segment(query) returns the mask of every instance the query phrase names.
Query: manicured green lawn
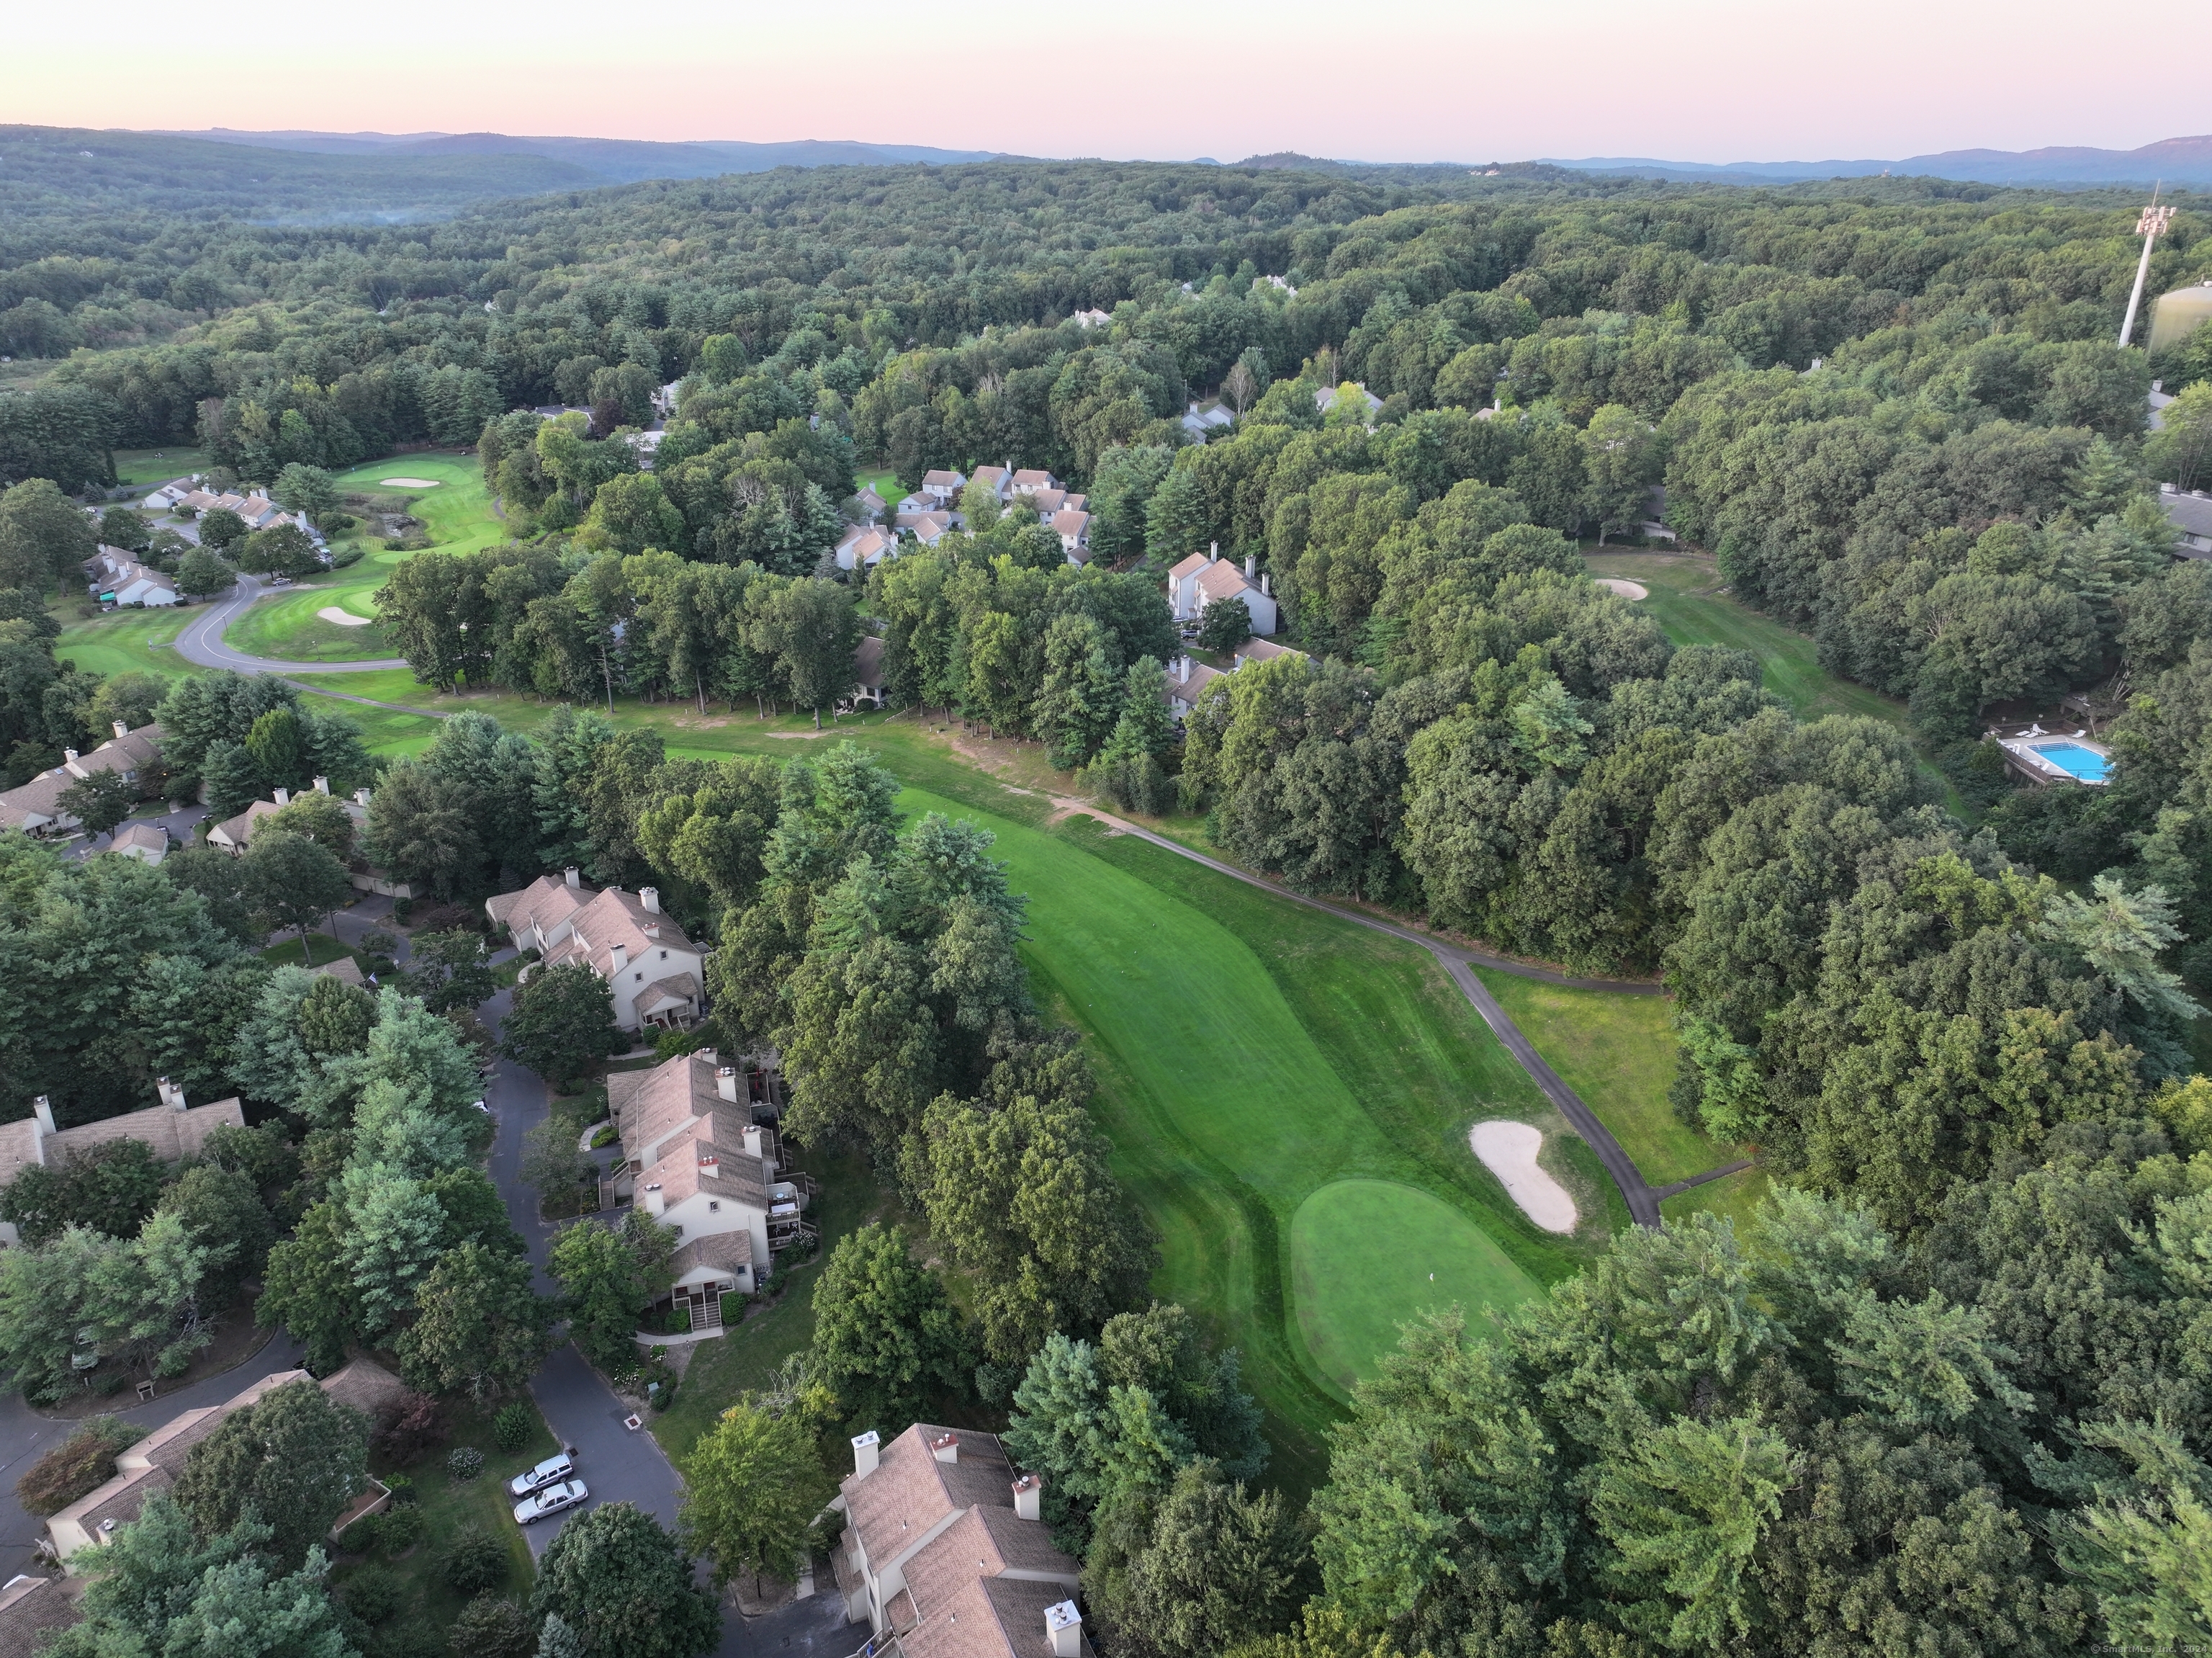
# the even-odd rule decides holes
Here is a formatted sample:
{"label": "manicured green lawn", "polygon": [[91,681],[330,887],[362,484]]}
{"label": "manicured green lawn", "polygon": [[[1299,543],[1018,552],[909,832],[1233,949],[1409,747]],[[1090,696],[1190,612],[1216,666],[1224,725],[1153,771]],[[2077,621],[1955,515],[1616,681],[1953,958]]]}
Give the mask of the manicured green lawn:
{"label": "manicured green lawn", "polygon": [[126,450],[113,453],[118,485],[143,485],[150,487],[182,476],[205,470],[210,462],[205,449],[186,447],[173,447],[158,450]]}
{"label": "manicured green lawn", "polygon": [[857,485],[861,487],[872,487],[884,503],[887,510],[895,508],[897,503],[907,492],[894,473],[888,472],[856,473]]}
{"label": "manicured green lawn", "polygon": [[[900,804],[966,818],[994,832],[1013,887],[1030,898],[1028,960],[1041,999],[1082,1030],[1102,1083],[1095,1110],[1115,1145],[1116,1170],[1160,1231],[1164,1260],[1155,1292],[1198,1311],[1244,1354],[1247,1377],[1268,1410],[1282,1481],[1300,1489],[1322,1474],[1324,1429],[1340,1414],[1346,1377],[1362,1373],[1425,1302],[1403,1284],[1383,1289],[1354,1274],[1309,1273],[1301,1286],[1286,1245],[1297,1214],[1316,1192],[1346,1179],[1383,1181],[1422,1195],[1400,1217],[1400,1238],[1427,1260],[1464,1255],[1480,1239],[1478,1282],[1485,1306],[1504,1303],[1575,1270],[1587,1246],[1564,1245],[1529,1224],[1468,1149],[1466,1131],[1477,1119],[1505,1114],[1558,1127],[1557,1117],[1422,950],[1261,893],[1079,817],[1047,831],[955,799],[908,789]],[[970,771],[969,789],[993,787]]]}
{"label": "manicured green lawn", "polygon": [[1670,1026],[1673,1003],[1663,997],[1556,986],[1501,972],[1478,969],[1479,977],[1557,1072],[1592,1108],[1635,1161],[1648,1183],[1659,1186],[1721,1165],[1738,1155],[1676,1119],[1667,1097],[1677,1068],[1676,1045]]}
{"label": "manicured green lawn", "polygon": [[307,936],[312,959],[303,961],[301,939],[295,931],[261,952],[263,958],[275,965],[319,966],[354,954],[342,942],[329,934],[311,930]]}
{"label": "manicured green lawn", "polygon": [[1805,721],[1835,713],[1869,716],[1906,730],[1908,724],[1904,704],[1829,673],[1819,666],[1814,642],[1720,591],[1726,584],[1711,558],[1703,554],[1609,551],[1588,552],[1585,560],[1593,574],[1632,580],[1647,587],[1650,596],[1637,605],[1653,614],[1676,645],[1718,644],[1748,651],[1762,663],[1765,684]]}
{"label": "manicured green lawn", "polygon": [[1291,1249],[1298,1327],[1316,1362],[1340,1385],[1348,1387],[1397,1342],[1399,1327],[1427,1309],[1459,1304],[1478,1320],[1487,1312],[1508,1313],[1538,1292],[1538,1285],[1462,1212],[1424,1191],[1387,1181],[1353,1179],[1323,1186],[1305,1199],[1291,1219]]}
{"label": "manicured green lawn", "polygon": [[[232,624],[225,640],[238,649],[283,661],[366,661],[395,654],[378,626],[350,627],[322,619],[317,613],[332,606],[356,616],[374,617],[374,592],[384,584],[394,565],[420,553],[389,551],[373,539],[365,558],[348,568],[307,579],[281,596],[264,599]],[[505,540],[506,527],[496,513],[474,456],[416,453],[371,462],[339,475],[335,481],[343,492],[407,497],[413,515],[422,520],[434,552],[469,553]],[[430,488],[386,485],[386,479],[399,478],[423,479]]]}
{"label": "manicured green lawn", "polygon": [[1770,1191],[1770,1178],[1765,1170],[1755,1167],[1706,1183],[1662,1201],[1662,1216],[1668,1222],[1676,1222],[1703,1210],[1727,1216],[1733,1221],[1739,1237],[1743,1235],[1759,1202]]}
{"label": "manicured green lawn", "polygon": [[180,677],[195,670],[169,647],[179,631],[200,613],[198,606],[144,610],[124,610],[86,619],[64,619],[64,631],[55,643],[58,655],[102,676],[126,671],[150,671],[168,677]]}
{"label": "manicured green lawn", "polygon": [[[1636,603],[1654,615],[1676,645],[1717,644],[1748,651],[1762,663],[1764,686],[1779,697],[1804,722],[1833,714],[1864,715],[1915,735],[1905,704],[1834,674],[1819,666],[1814,641],[1745,606],[1722,590],[1727,585],[1711,557],[1705,554],[1586,550],[1585,561],[1593,575],[1629,579],[1646,586],[1650,597]],[[1954,787],[1936,770],[1923,749],[1923,764],[1943,789],[1948,809],[1971,820],[1974,817]]]}

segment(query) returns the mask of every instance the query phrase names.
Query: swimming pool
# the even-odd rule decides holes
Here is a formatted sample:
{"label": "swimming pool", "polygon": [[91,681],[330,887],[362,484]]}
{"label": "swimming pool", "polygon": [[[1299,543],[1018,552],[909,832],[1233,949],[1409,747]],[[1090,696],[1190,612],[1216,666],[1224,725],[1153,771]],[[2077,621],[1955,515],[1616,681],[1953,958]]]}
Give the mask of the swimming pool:
{"label": "swimming pool", "polygon": [[2104,783],[2106,779],[2108,756],[2071,741],[2031,745],[2033,753],[2075,778],[2087,783]]}

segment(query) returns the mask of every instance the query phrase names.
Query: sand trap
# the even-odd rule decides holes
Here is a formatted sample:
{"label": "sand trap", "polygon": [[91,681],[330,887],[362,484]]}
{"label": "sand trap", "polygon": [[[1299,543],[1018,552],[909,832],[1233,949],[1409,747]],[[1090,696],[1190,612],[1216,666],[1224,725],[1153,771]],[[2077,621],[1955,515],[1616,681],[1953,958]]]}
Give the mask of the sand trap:
{"label": "sand trap", "polygon": [[395,477],[380,480],[380,487],[410,489],[427,489],[439,486],[439,481],[408,477]]}
{"label": "sand trap", "polygon": [[1544,1138],[1540,1130],[1522,1122],[1492,1119],[1472,1126],[1469,1137],[1471,1147],[1481,1162],[1494,1173],[1522,1210],[1542,1228],[1559,1234],[1572,1233],[1579,1214],[1572,1197],[1537,1161]]}
{"label": "sand trap", "polygon": [[371,625],[372,619],[356,616],[336,606],[326,606],[317,612],[319,619],[342,626],[362,626]]}
{"label": "sand trap", "polygon": [[1599,577],[1595,578],[1598,585],[1630,600],[1640,600],[1648,597],[1648,590],[1644,586],[1632,581],[1619,578]]}

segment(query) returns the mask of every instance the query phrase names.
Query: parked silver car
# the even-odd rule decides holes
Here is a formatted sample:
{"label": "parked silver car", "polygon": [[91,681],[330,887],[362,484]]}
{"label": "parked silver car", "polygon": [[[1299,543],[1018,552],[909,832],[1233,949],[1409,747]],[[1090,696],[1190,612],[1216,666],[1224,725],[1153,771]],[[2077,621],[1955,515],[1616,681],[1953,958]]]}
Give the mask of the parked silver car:
{"label": "parked silver car", "polygon": [[540,1519],[586,1502],[589,1494],[584,1482],[576,1478],[544,1487],[514,1506],[514,1515],[519,1525],[527,1526]]}
{"label": "parked silver car", "polygon": [[570,1456],[564,1452],[545,1460],[529,1470],[514,1478],[508,1484],[512,1496],[521,1497],[551,1483],[568,1479],[574,1472],[574,1466]]}

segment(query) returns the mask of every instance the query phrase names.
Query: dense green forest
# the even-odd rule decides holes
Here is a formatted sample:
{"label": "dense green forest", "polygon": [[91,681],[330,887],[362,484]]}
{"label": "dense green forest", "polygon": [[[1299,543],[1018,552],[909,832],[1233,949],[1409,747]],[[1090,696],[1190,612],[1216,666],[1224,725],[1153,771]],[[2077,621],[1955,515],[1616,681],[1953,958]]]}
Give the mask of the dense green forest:
{"label": "dense green forest", "polygon": [[[1237,1435],[1200,1431],[1235,1376],[1111,1369],[1108,1314],[1133,1317],[1135,1241],[1103,1197],[1094,1255],[1056,1320],[1031,1300],[983,1308],[991,1393],[1074,1504],[1059,1516],[1111,1637],[1130,1652],[1275,1654],[2035,1651],[2209,1639],[2212,1092],[2194,1055],[2212,947],[2212,564],[2180,560],[2156,491],[2212,479],[2212,332],[2153,360],[2113,343],[2133,269],[2132,202],[1893,180],[1739,192],[1601,181],[1071,164],[781,174],[506,204],[427,229],[289,232],[152,218],[10,258],[0,325],[58,365],[0,404],[0,476],[100,485],[112,448],[196,441],[239,479],[344,466],[408,442],[476,447],[514,536],[505,547],[402,564],[380,603],[423,684],[497,686],[554,700],[835,701],[859,630],[878,631],[895,704],[945,708],[1048,743],[1055,763],[1127,810],[1202,812],[1218,846],[1307,890],[1364,899],[1573,970],[1662,973],[1676,998],[1683,1115],[1758,1152],[1783,1192],[1747,1235],[1708,1220],[1636,1236],[1495,1333],[1426,1326],[1361,1393],[1304,1529],[1237,1484]],[[1026,1019],[1006,910],[971,846],[917,850],[864,768],[708,768],[574,711],[533,741],[458,719],[422,758],[385,763],[368,836],[391,868],[453,897],[577,862],[609,881],[653,873],[721,948],[717,1018],[732,1042],[773,1037],[792,1058],[794,1129],[863,1146],[917,1204],[943,1175],[916,1147],[1025,1136],[1087,1092]],[[1641,534],[1653,494],[1746,600],[1814,637],[1824,666],[1905,702],[1905,721],[1794,718],[1742,652],[1671,644],[1654,618],[1586,578],[1578,540]],[[1086,568],[1012,514],[844,580],[822,561],[860,476],[1011,460],[1084,487],[1095,518]],[[123,694],[53,662],[42,598],[88,533],[46,485],[20,482],[0,505],[6,737],[57,743]],[[1160,704],[1166,567],[1212,545],[1268,574],[1301,649],[1218,683],[1176,734]],[[163,710],[191,739],[176,786],[297,786],[318,751],[365,763],[277,694],[214,681]],[[2051,713],[2070,691],[2109,710],[2110,786],[2015,789],[1983,729],[1999,713]],[[152,1055],[124,1046],[73,1076],[68,1033],[26,1011],[0,1027],[9,1074],[118,1098]],[[82,929],[70,881],[28,861],[0,901],[7,962],[44,962]],[[162,996],[220,983],[243,1020],[252,972],[189,902],[177,909]],[[2212,224],[2186,205],[2152,262],[2154,291],[2212,274]],[[681,399],[649,472],[621,436],[674,381]],[[223,1030],[173,1021],[171,1064],[226,1071]],[[68,1004],[88,1031],[148,991],[107,984]],[[1179,418],[1218,395],[1237,418],[1201,446]],[[1060,1123],[1060,1160],[1090,1191],[1094,1147]],[[951,1386],[948,1308],[915,1287]],[[2179,397],[2147,428],[2151,381]]]}

